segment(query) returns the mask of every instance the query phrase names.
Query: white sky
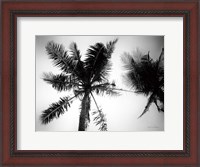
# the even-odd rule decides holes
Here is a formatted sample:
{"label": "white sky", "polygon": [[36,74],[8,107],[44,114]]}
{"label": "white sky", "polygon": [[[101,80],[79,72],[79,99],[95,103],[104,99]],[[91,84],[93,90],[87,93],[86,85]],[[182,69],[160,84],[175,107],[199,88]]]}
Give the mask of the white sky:
{"label": "white sky", "polygon": [[[42,74],[45,72],[53,72],[55,75],[61,72],[57,66],[56,68],[48,57],[45,50],[45,47],[48,42],[53,40],[55,43],[63,44],[66,49],[68,49],[71,42],[76,42],[81,53],[84,56],[89,46],[99,42],[101,42],[105,44],[111,40],[118,38],[114,52],[112,55],[112,72],[110,76],[110,81],[115,80],[118,88],[129,89],[122,81],[122,75],[124,71],[122,66],[121,57],[124,52],[131,52],[136,51],[137,48],[145,54],[150,50],[150,55],[155,61],[159,56],[164,45],[164,36],[36,36],[36,131],[77,131],[78,127],[80,110],[80,105],[81,103],[79,99],[75,100],[74,101],[68,111],[57,119],[54,119],[53,121],[46,125],[41,124],[39,118],[43,110],[47,109],[50,104],[59,101],[60,97],[64,97],[71,94],[68,92],[58,92],[48,84],[42,80]],[[122,92],[120,96],[115,97],[105,96],[99,96],[95,95],[96,101],[106,115],[108,128],[108,131],[164,131],[164,113],[159,113],[154,103],[152,104],[148,112],[140,118],[138,120],[138,117],[143,111],[148,99],[147,97],[133,93]],[[98,131],[99,126],[95,126],[92,120],[93,120],[92,114],[90,114],[91,121],[87,131]],[[97,109],[93,101],[92,100],[90,113]]]}

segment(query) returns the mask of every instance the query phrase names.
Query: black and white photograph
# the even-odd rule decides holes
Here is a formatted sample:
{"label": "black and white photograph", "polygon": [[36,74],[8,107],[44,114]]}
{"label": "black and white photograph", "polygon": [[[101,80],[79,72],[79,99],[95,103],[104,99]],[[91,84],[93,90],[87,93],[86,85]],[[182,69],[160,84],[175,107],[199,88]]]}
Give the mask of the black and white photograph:
{"label": "black and white photograph", "polygon": [[87,36],[77,35],[37,35],[35,38],[35,64],[36,92],[35,131],[74,132],[78,131],[97,132],[133,132],[164,131],[164,50],[164,36],[138,35]]}

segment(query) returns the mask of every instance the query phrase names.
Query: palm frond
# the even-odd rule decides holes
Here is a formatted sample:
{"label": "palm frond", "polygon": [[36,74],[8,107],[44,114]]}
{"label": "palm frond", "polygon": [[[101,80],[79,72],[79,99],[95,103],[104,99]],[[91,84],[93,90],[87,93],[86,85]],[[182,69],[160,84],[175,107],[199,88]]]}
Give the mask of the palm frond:
{"label": "palm frond", "polygon": [[157,62],[155,62],[151,59],[149,55],[146,55],[142,57],[145,59],[140,59],[140,61],[134,61],[133,57],[127,54],[126,53],[122,59],[122,60],[125,65],[126,73],[124,76],[125,82],[126,80],[127,85],[134,89],[135,89],[136,93],[142,93],[146,95],[147,96],[157,88],[159,88],[162,80],[159,81],[159,77],[163,77],[164,79],[164,74],[159,74],[158,71],[158,67]]}
{"label": "palm frond", "polygon": [[163,47],[158,61],[157,62],[158,69],[158,73],[159,79],[158,77],[161,86],[164,87],[164,49]]}
{"label": "palm frond", "polygon": [[107,121],[105,115],[102,111],[102,109],[95,111],[91,114],[96,115],[93,120],[94,121],[96,126],[100,125],[99,130],[102,131],[107,131]]}
{"label": "palm frond", "polygon": [[81,56],[80,54],[80,50],[78,50],[77,44],[74,42],[73,41],[70,45],[70,50],[72,54],[75,58],[75,59],[80,60]]}
{"label": "palm frond", "polygon": [[152,103],[153,101],[154,103],[155,98],[155,94],[154,94],[150,95],[150,97],[148,99],[147,105],[146,105],[144,110],[140,116],[138,118],[142,117],[149,109],[149,108]]}
{"label": "palm frond", "polygon": [[110,57],[111,59],[111,54],[113,53],[114,49],[114,45],[116,44],[117,40],[115,40],[113,41],[108,43],[106,46],[102,43],[97,43],[93,46],[89,46],[91,47],[88,49],[86,54],[87,56],[85,60],[85,67],[86,71],[90,74],[91,81],[93,82],[98,81],[98,82],[105,78],[101,77],[103,76],[107,76],[109,72],[111,69],[111,64],[109,61]]}
{"label": "palm frond", "polygon": [[74,66],[74,71],[79,78],[83,81],[83,83],[87,82],[87,73],[85,71],[84,67],[84,63],[81,59],[80,50],[78,50],[77,44],[74,42],[73,41],[70,45],[70,50],[72,57],[76,63],[75,68]]}
{"label": "palm frond", "polygon": [[154,102],[157,108],[158,112],[162,112],[160,111],[164,112],[164,103],[163,103],[160,101],[159,100],[160,104],[159,106],[156,99],[155,98]]}
{"label": "palm frond", "polygon": [[128,71],[123,77],[126,84],[128,86],[132,89],[136,89],[134,90],[139,93],[140,92],[145,93],[143,94],[148,94],[148,92],[144,91],[145,87],[144,86],[146,85],[143,85],[143,82],[139,73],[138,72],[137,64],[135,64],[132,68],[131,66],[132,70]]}
{"label": "palm frond", "polygon": [[93,75],[92,82],[91,80],[92,83],[97,82],[99,83],[109,81],[107,79],[109,74],[111,70],[112,63],[109,61],[108,60],[107,64],[104,65],[104,68],[102,65],[102,70],[100,71],[95,71]]}
{"label": "palm frond", "polygon": [[114,39],[116,40],[111,41],[106,44],[107,53],[110,58],[112,56],[110,55],[114,52],[115,46],[116,42],[117,44],[118,39]]}
{"label": "palm frond", "polygon": [[103,115],[102,108],[101,110],[97,104],[96,100],[93,95],[91,91],[91,95],[94,101],[97,108],[97,111],[96,111],[91,114],[95,115],[96,114],[96,116],[95,116],[93,121],[94,121],[96,126],[99,125],[100,125],[99,130],[103,131],[107,131],[107,121],[105,115],[104,113]]}
{"label": "palm frond", "polygon": [[144,63],[148,63],[154,60],[150,57],[149,53],[150,51],[145,55],[141,56],[141,57],[140,61]]}
{"label": "palm frond", "polygon": [[96,91],[94,92],[98,95],[106,95],[104,94],[112,96],[116,96],[120,95],[119,91],[115,89],[115,85],[116,86],[114,81],[111,83],[107,82],[107,83],[100,84],[92,86],[92,91]]}
{"label": "palm frond", "polygon": [[125,52],[121,58],[123,65],[124,70],[129,71],[130,71],[134,70],[134,66],[136,62],[135,61],[133,57],[130,53]]}
{"label": "palm frond", "polygon": [[141,81],[138,71],[139,67],[139,63],[136,61],[134,59],[132,55],[126,52],[125,52],[121,58],[123,65],[124,70],[125,68],[126,73],[127,74],[123,75],[123,78],[127,86],[129,86],[129,87],[138,91],[143,91],[143,84],[142,86]]}
{"label": "palm frond", "polygon": [[54,41],[51,41],[47,43],[46,47],[45,47],[48,54],[49,54],[50,58],[56,61],[60,61],[58,59],[64,58],[65,50],[64,51],[64,46],[59,44],[54,43]]}
{"label": "palm frond", "polygon": [[48,109],[43,111],[41,115],[41,118],[42,124],[46,124],[50,122],[55,118],[59,118],[59,116],[65,113],[65,110],[66,112],[69,106],[70,108],[70,102],[68,101],[72,100],[68,97],[63,97],[65,98],[60,98],[60,101],[56,103],[51,104]]}
{"label": "palm frond", "polygon": [[81,83],[86,83],[87,81],[87,73],[85,71],[84,66],[84,62],[79,59],[80,60],[76,60],[76,65],[73,72],[75,73],[78,78],[83,82]]}
{"label": "palm frond", "polygon": [[70,90],[74,87],[78,87],[80,85],[77,79],[78,78],[75,78],[71,75],[66,75],[63,73],[55,75],[54,74],[50,72],[51,73],[43,73],[43,80],[52,85],[52,87],[59,91],[65,91]]}
{"label": "palm frond", "polygon": [[84,80],[85,75],[84,64],[80,59],[80,55],[76,45],[75,43],[72,43],[70,47],[72,50],[73,56],[70,56],[67,51],[64,51],[64,49],[63,45],[57,44],[52,41],[48,43],[46,47],[46,50],[48,54],[53,61],[55,66],[57,66],[61,68],[61,70],[69,74],[71,74],[77,77],[81,80]]}
{"label": "palm frond", "polygon": [[164,49],[163,47],[159,58],[159,66],[162,66],[163,68],[164,64]]}
{"label": "palm frond", "polygon": [[92,75],[90,76],[91,78],[96,69],[100,68],[100,66],[104,65],[102,64],[106,64],[108,59],[106,53],[106,48],[103,43],[97,43],[93,46],[89,46],[91,47],[87,50],[86,56],[87,56],[85,60],[85,67],[87,71],[88,72]]}
{"label": "palm frond", "polygon": [[135,91],[125,89],[119,88],[114,88],[112,89],[118,92],[126,92],[135,93]]}
{"label": "palm frond", "polygon": [[54,64],[54,65],[59,67],[64,71],[68,71],[67,69],[69,68],[67,63],[66,62],[67,57],[67,53],[64,49],[63,45],[57,44],[52,41],[50,42],[48,42],[46,46],[46,50],[49,56],[49,58],[53,60]]}
{"label": "palm frond", "polygon": [[162,103],[164,103],[164,90],[160,89],[158,89],[157,93],[156,93],[158,97],[158,100]]}

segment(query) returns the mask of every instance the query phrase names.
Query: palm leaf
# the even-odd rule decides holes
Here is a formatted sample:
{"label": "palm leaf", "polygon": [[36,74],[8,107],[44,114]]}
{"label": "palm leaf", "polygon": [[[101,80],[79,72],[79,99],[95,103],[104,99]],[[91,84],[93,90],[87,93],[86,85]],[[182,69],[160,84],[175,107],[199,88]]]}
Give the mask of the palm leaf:
{"label": "palm leaf", "polygon": [[77,44],[74,42],[73,41],[70,45],[70,50],[72,54],[75,58],[75,59],[80,60],[81,57],[80,52],[78,49]]}
{"label": "palm leaf", "polygon": [[107,79],[109,74],[111,70],[111,67],[112,65],[110,61],[108,61],[107,64],[103,65],[105,66],[102,65],[101,69],[102,67],[101,71],[99,70],[98,72],[98,70],[94,72],[93,77],[91,81],[92,83],[96,82],[100,83],[109,81]]}
{"label": "palm leaf", "polygon": [[164,68],[164,49],[163,47],[159,58],[159,67]]}
{"label": "palm leaf", "polygon": [[141,84],[141,80],[138,72],[140,67],[139,68],[140,64],[134,60],[133,56],[128,53],[125,52],[123,56],[122,55],[121,59],[123,63],[123,67],[126,71],[126,75],[123,76],[125,82],[129,87],[138,91],[143,91],[143,85]]}
{"label": "palm leaf", "polygon": [[[142,94],[146,96],[150,96],[148,100],[148,102],[144,110],[140,116],[139,117],[139,118],[147,112],[152,102],[156,103],[155,100],[159,100],[163,105],[164,103],[164,50],[163,48],[159,58],[159,59],[155,61],[149,56],[149,51],[147,55],[140,56],[140,59],[135,60],[133,55],[126,53],[123,54],[122,61],[124,65],[124,69],[126,70],[126,74],[123,76],[126,83],[131,89],[134,89],[135,93]],[[164,113],[164,108],[163,111]]]}
{"label": "palm leaf", "polygon": [[76,43],[74,42],[73,41],[70,45],[70,51],[72,55],[72,57],[75,63],[74,72],[82,81],[83,83],[87,82],[87,73],[85,71],[84,67],[84,63],[81,59],[80,51],[79,51]]}
{"label": "palm leaf", "polygon": [[127,85],[134,89],[136,93],[142,93],[146,95],[147,97],[149,94],[149,93],[153,92],[155,88],[159,88],[161,83],[160,84],[159,77],[164,75],[158,73],[158,69],[157,62],[155,62],[147,55],[143,56],[144,59],[141,59],[137,61],[134,60],[134,58],[127,54],[124,54],[124,56],[122,59],[123,63],[125,64],[124,66],[126,70],[126,75],[124,76],[125,82],[126,80]]}
{"label": "palm leaf", "polygon": [[103,131],[107,131],[107,121],[105,115],[102,111],[101,108],[100,110],[94,111],[92,114],[95,116],[93,120],[94,121],[96,126],[100,125],[99,130]]}
{"label": "palm leaf", "polygon": [[129,71],[135,70],[134,69],[135,63],[136,63],[132,55],[126,52],[125,52],[121,58],[123,65],[124,70]]}
{"label": "palm leaf", "polygon": [[164,90],[160,89],[158,89],[157,93],[158,99],[160,102],[164,104]]}
{"label": "palm leaf", "polygon": [[61,68],[61,70],[62,70],[67,73],[73,73],[74,71],[75,65],[76,67],[76,62],[75,62],[73,57],[70,57],[66,51],[64,51],[64,49],[63,45],[57,44],[52,41],[50,43],[49,41],[46,47],[46,50],[51,60],[52,59],[53,61],[55,66],[57,66]]}
{"label": "palm leaf", "polygon": [[119,91],[116,91],[115,86],[116,86],[114,82],[110,83],[106,83],[92,86],[92,91],[96,91],[94,92],[98,95],[106,95],[104,94],[112,96],[116,96],[120,95]]}
{"label": "palm leaf", "polygon": [[92,77],[95,71],[101,67],[99,66],[103,66],[102,65],[107,63],[106,50],[106,49],[103,43],[98,43],[93,46],[89,46],[91,47],[87,50],[86,56],[87,56],[85,60],[85,67],[88,73],[90,73],[90,77]]}
{"label": "palm leaf", "polygon": [[106,46],[108,57],[111,57],[111,55],[114,51],[115,47],[116,42],[117,44],[118,39],[114,39],[116,40],[111,41],[106,44]]}
{"label": "palm leaf", "polygon": [[146,106],[145,107],[144,111],[142,113],[138,118],[142,117],[149,109],[149,108],[152,103],[152,101],[153,103],[155,99],[155,95],[153,93],[149,98]]}
{"label": "palm leaf", "polygon": [[63,45],[57,44],[52,41],[48,43],[46,47],[46,50],[51,59],[54,61],[54,65],[60,67],[62,71],[63,71],[69,74],[74,75],[74,77],[78,77],[80,81],[81,80],[84,81],[85,79],[85,75],[84,64],[80,59],[80,53],[78,49],[77,50],[77,45],[74,43],[71,44],[70,47],[72,55],[71,57],[66,50],[65,52],[64,49]]}
{"label": "palm leaf", "polygon": [[67,97],[63,97],[65,98],[60,98],[60,101],[56,103],[51,104],[48,109],[43,111],[41,116],[41,120],[43,124],[46,124],[50,122],[55,118],[59,118],[60,115],[64,114],[64,113],[67,109],[67,107],[70,107],[70,102],[69,104],[70,99]]}
{"label": "palm leaf", "polygon": [[49,56],[49,58],[53,60],[54,61],[54,65],[59,67],[64,71],[68,71],[67,68],[68,70],[68,66],[66,62],[67,56],[67,52],[64,51],[64,49],[63,45],[61,45],[57,44],[52,41],[50,43],[49,41],[47,45],[46,46],[46,50]]}
{"label": "palm leaf", "polygon": [[99,130],[103,131],[107,131],[107,121],[105,115],[104,113],[103,115],[102,108],[101,110],[97,104],[96,100],[93,95],[91,91],[91,95],[94,101],[97,108],[97,111],[96,111],[91,114],[96,115],[93,120],[94,121],[96,126],[99,125],[100,125]]}
{"label": "palm leaf", "polygon": [[62,73],[60,74],[55,75],[52,73],[44,73],[43,76],[43,80],[52,85],[52,87],[59,91],[65,91],[70,90],[74,87],[80,86],[79,85],[78,80],[71,75],[66,75]]}
{"label": "palm leaf", "polygon": [[109,61],[110,57],[111,59],[111,55],[113,52],[115,43],[118,41],[116,40],[113,41],[108,43],[106,46],[102,43],[97,43],[93,46],[89,46],[91,47],[88,49],[86,54],[87,56],[85,60],[85,68],[87,72],[87,73],[91,74],[89,76],[92,82],[98,81],[99,82],[104,79],[105,76],[107,76],[111,68],[111,64]]}
{"label": "palm leaf", "polygon": [[163,86],[164,88],[164,48],[163,48],[160,55],[159,59],[157,63],[158,69],[158,77],[159,75],[158,79],[160,83],[162,89]]}
{"label": "palm leaf", "polygon": [[[143,82],[139,72],[140,70],[139,64],[135,63],[134,64],[133,66],[129,64],[130,66],[129,68],[132,69],[128,71],[123,77],[125,81],[127,86],[128,86],[132,89],[135,89],[135,92],[139,93],[140,92],[145,93],[143,94],[148,94],[148,91],[145,91],[145,85],[143,83],[145,82]],[[128,64],[127,63],[127,67],[128,69]]]}

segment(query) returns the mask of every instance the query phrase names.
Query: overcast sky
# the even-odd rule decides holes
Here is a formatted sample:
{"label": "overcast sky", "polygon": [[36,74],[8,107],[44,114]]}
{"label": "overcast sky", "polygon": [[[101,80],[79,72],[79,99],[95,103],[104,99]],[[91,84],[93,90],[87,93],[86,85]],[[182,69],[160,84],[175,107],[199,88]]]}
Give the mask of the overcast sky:
{"label": "overcast sky", "polygon": [[[134,53],[138,49],[145,54],[150,50],[150,55],[155,61],[160,55],[161,51],[164,46],[164,36],[36,36],[36,131],[77,131],[78,127],[81,101],[78,99],[74,101],[69,109],[65,114],[45,125],[42,125],[39,118],[42,112],[48,108],[50,104],[59,101],[60,97],[65,97],[66,95],[70,95],[69,92],[59,92],[52,88],[53,87],[42,80],[42,76],[44,72],[52,72],[55,74],[61,73],[60,69],[54,66],[52,62],[48,57],[45,47],[50,40],[60,44],[63,44],[66,50],[68,49],[71,42],[76,42],[83,58],[89,46],[99,42],[106,43],[117,38],[118,40],[111,60],[113,65],[111,74],[110,75],[110,81],[115,80],[117,87],[125,89],[129,89],[123,82],[122,75],[124,72],[122,65],[121,58],[124,52]],[[95,96],[97,103],[103,110],[106,115],[108,128],[108,131],[164,131],[164,113],[158,112],[155,104],[152,104],[148,112],[138,119],[138,117],[143,111],[147,103],[148,98],[142,95],[139,95],[134,93],[122,92],[120,96],[115,97],[105,96]],[[91,117],[91,121],[87,130],[88,131],[98,131],[99,126],[94,125],[92,114]],[[97,108],[92,100],[90,114]]]}

